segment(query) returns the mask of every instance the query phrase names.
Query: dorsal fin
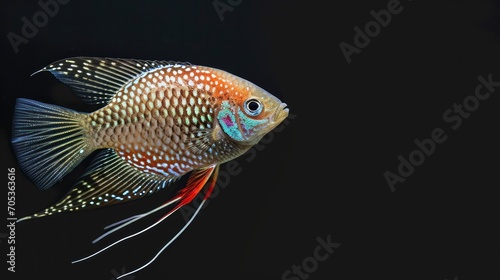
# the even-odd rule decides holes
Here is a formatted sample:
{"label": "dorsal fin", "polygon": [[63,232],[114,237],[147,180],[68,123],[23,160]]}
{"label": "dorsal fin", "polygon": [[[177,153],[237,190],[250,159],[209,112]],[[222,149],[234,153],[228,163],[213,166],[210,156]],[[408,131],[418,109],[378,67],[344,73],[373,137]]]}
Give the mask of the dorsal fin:
{"label": "dorsal fin", "polygon": [[31,75],[45,71],[49,71],[58,79],[62,82],[71,87],[82,100],[90,104],[107,104],[120,88],[130,81],[155,69],[169,67],[181,67],[191,64],[187,62],[163,61],[114,58],[90,57],[73,57],[56,61]]}

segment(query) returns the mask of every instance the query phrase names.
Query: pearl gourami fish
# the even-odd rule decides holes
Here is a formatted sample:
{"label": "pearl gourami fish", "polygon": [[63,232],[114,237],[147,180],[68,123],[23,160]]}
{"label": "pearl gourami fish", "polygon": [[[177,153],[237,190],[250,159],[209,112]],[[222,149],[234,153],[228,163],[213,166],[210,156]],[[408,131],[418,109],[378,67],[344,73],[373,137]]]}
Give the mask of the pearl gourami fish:
{"label": "pearl gourami fish", "polygon": [[184,175],[189,176],[186,185],[159,207],[111,225],[109,231],[94,241],[98,241],[109,234],[153,213],[166,208],[164,216],[152,225],[73,263],[88,259],[116,244],[150,229],[190,202],[204,189],[205,195],[195,213],[178,233],[145,265],[120,277],[136,272],[150,264],[192,221],[215,186],[220,165],[243,154],[288,116],[288,109],[285,103],[251,82],[222,70],[182,62],[90,57],[74,57],[56,61],[33,74],[48,71],[72,89],[85,103],[103,106],[91,113],[80,112],[59,106],[22,98],[17,99],[13,116],[12,145],[21,170],[42,191],[51,187],[77,166],[84,159],[93,153],[90,165],[61,200],[41,211],[22,218],[18,222],[60,213],[91,209],[127,202],[153,194],[172,185]]}

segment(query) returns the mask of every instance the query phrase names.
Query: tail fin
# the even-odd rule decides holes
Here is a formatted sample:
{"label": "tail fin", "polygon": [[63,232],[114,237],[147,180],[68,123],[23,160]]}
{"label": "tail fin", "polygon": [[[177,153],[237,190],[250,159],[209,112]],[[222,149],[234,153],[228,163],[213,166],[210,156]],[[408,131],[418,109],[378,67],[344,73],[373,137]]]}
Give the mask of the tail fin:
{"label": "tail fin", "polygon": [[83,125],[83,119],[85,115],[63,107],[43,103],[27,99],[19,98],[16,103],[13,119],[12,144],[19,164],[22,170],[39,189],[48,189],[68,173],[94,150],[89,143],[85,127]]}

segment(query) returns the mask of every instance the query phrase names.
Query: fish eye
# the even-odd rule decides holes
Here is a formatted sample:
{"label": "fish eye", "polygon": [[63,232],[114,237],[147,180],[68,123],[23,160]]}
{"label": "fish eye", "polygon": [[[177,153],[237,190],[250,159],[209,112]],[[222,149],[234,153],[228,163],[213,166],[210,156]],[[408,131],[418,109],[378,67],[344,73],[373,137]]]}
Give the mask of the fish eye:
{"label": "fish eye", "polygon": [[249,99],[245,101],[244,105],[244,109],[247,114],[251,116],[255,116],[261,113],[261,112],[263,108],[263,104],[259,100],[255,99]]}

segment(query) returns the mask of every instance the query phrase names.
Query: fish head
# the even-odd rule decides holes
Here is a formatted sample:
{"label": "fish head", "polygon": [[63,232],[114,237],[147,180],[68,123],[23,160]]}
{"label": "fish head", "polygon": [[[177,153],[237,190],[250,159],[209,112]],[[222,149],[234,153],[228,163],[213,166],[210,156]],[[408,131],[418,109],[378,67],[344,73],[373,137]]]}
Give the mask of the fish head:
{"label": "fish head", "polygon": [[224,86],[226,92],[220,100],[220,108],[217,113],[217,120],[224,133],[234,141],[240,144],[250,146],[259,142],[263,136],[272,130],[288,117],[289,111],[286,104],[276,97],[260,87],[242,78],[232,75],[224,80],[230,83],[228,87]]}

